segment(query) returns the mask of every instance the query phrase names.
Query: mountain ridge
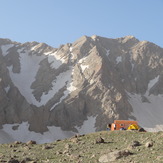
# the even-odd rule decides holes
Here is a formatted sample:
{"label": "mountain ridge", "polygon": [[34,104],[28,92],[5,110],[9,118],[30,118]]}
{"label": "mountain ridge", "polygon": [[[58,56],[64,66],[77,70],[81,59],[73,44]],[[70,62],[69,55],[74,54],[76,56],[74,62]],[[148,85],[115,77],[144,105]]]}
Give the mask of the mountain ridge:
{"label": "mountain ridge", "polygon": [[[161,88],[163,81],[162,73],[163,67],[163,49],[155,44],[145,41],[140,41],[132,36],[128,36],[115,39],[111,39],[98,36],[83,36],[73,43],[69,43],[62,45],[58,48],[54,48],[43,43],[29,42],[23,44],[2,39],[0,39],[0,76],[1,74],[0,91],[1,95],[0,102],[1,106],[0,111],[1,118],[0,125],[3,131],[5,124],[17,124],[17,125],[26,122],[29,124],[28,129],[31,131],[42,134],[49,131],[49,126],[60,127],[61,131],[79,132],[79,128],[81,128],[86,120],[92,119],[94,123],[93,131],[97,131],[105,129],[106,124],[116,119],[136,119],[144,127],[150,127],[149,123],[154,128],[163,124],[159,117],[163,112],[160,105],[158,108],[151,108],[154,103],[153,98],[159,97],[159,105],[163,101],[162,97],[163,91]],[[148,107],[152,109],[148,113],[151,119],[146,118],[144,121],[140,115],[142,111],[139,108],[143,109],[143,107]],[[158,111],[158,115],[154,114],[155,109]],[[138,100],[136,105],[133,97]],[[150,116],[151,112],[154,117]],[[141,107],[137,108],[138,104]],[[146,105],[148,100],[148,106]]]}

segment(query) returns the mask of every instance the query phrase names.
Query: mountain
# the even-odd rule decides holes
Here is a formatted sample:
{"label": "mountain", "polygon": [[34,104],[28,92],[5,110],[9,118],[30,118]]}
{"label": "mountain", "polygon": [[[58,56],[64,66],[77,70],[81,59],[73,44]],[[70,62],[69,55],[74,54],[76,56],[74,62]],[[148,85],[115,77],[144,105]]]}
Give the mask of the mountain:
{"label": "mountain", "polygon": [[44,43],[32,42],[28,42],[23,44],[6,39],[0,39],[0,129],[0,133],[6,139],[0,138],[0,142],[9,142],[15,140],[26,141],[30,139],[36,140],[41,143],[45,142],[49,142],[57,139],[69,137],[75,133],[85,133],[98,131],[106,129],[106,124],[111,122],[115,119],[132,119],[137,120],[140,125],[149,131],[154,131],[163,130],[163,121],[162,117],[163,113],[163,49],[160,47],[148,41],[140,41],[132,36],[128,36],[116,39],[112,39],[96,36],[89,37],[84,36],[73,43],[62,45],[58,48],[51,47]]}

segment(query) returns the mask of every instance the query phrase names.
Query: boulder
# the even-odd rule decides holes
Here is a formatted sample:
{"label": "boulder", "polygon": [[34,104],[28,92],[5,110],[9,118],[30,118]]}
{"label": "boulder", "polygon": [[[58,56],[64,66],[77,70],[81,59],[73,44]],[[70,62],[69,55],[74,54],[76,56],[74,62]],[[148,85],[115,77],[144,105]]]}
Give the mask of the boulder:
{"label": "boulder", "polygon": [[102,155],[99,159],[99,162],[102,163],[113,161],[114,161],[123,157],[128,157],[126,156],[133,154],[128,150],[123,150],[119,151],[115,151],[107,154]]}

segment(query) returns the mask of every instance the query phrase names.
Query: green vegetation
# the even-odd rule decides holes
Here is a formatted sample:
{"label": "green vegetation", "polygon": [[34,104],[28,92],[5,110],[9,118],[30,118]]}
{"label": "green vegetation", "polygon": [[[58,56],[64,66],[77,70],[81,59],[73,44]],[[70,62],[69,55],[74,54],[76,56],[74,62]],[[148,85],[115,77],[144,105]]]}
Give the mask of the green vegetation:
{"label": "green vegetation", "polygon": [[[115,151],[119,151],[126,150],[130,151],[130,154],[126,156],[127,155],[114,159],[113,162],[122,162],[145,163],[150,163],[156,162],[160,163],[163,162],[163,132],[152,133],[148,132],[128,131],[105,131],[101,132],[92,133],[87,135],[77,135],[71,138],[63,140],[59,140],[52,143],[44,144],[33,144],[17,142],[12,143],[8,144],[0,144],[0,162],[12,162],[12,160],[16,160],[22,163],[30,162],[43,163],[56,163],[63,162],[67,163],[72,162],[77,163],[81,162],[84,163],[94,163],[99,162],[99,158],[104,155],[113,153]],[[97,138],[99,141],[101,137],[104,141],[98,142]]]}

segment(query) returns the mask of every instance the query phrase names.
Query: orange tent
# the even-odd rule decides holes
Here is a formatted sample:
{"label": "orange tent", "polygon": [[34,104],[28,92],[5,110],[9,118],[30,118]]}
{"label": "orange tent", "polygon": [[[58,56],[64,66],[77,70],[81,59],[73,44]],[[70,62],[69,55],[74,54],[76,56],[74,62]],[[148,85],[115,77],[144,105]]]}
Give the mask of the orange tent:
{"label": "orange tent", "polygon": [[138,127],[138,125],[137,121],[123,120],[114,120],[114,123],[111,124],[111,131],[123,129],[129,129],[127,128],[131,125],[137,125]]}

